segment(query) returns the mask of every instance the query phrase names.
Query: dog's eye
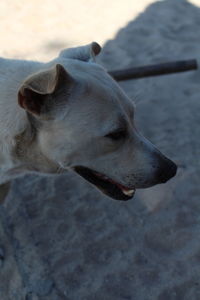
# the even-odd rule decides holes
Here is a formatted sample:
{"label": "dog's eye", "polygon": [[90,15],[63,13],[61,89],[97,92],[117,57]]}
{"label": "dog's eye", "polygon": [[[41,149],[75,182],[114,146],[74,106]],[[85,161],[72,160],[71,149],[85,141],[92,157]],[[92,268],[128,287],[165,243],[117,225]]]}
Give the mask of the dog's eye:
{"label": "dog's eye", "polygon": [[113,140],[120,140],[126,137],[126,131],[123,129],[119,129],[117,130],[112,132],[104,136],[108,138],[109,138]]}

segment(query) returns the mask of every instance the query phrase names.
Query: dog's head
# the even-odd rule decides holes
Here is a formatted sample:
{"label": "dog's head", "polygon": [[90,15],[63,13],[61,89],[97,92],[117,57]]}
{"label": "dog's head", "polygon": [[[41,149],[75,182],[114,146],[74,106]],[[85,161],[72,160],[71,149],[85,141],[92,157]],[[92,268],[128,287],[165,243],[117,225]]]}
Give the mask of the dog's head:
{"label": "dog's head", "polygon": [[99,53],[100,47],[95,42],[90,45],[63,51],[58,59],[54,61],[54,65],[28,78],[21,87],[18,96],[20,106],[28,112],[30,121],[36,129],[37,133],[36,142],[39,150],[48,160],[65,169],[72,169],[106,194],[115,199],[126,200],[132,198],[136,188],[143,188],[168,181],[176,172],[176,165],[162,154],[136,130],[134,122],[134,104],[125,94],[118,85],[103,68],[94,62],[95,55]]}

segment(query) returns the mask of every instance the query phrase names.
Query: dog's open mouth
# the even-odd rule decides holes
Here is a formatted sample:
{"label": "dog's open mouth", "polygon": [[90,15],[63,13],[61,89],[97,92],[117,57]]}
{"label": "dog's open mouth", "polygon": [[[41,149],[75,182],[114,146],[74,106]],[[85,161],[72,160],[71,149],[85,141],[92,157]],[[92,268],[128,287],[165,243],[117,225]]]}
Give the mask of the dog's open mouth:
{"label": "dog's open mouth", "polygon": [[85,167],[79,166],[77,166],[73,168],[77,173],[91,183],[101,190],[102,192],[111,197],[118,200],[127,200],[131,199],[134,195],[135,191],[135,189],[131,189],[118,183],[104,175],[98,172]]}

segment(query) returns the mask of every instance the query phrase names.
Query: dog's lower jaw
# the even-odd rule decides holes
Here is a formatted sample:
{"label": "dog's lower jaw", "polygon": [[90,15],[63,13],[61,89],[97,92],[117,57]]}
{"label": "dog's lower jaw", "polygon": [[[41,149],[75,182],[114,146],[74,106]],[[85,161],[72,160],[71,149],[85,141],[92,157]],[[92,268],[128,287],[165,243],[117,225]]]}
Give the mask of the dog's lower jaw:
{"label": "dog's lower jaw", "polygon": [[135,192],[135,188],[129,188],[109,178],[105,175],[103,174],[83,166],[77,166],[73,168],[73,170],[90,183],[95,186],[105,194],[110,197],[117,200],[122,200],[124,201],[129,200],[133,198]]}

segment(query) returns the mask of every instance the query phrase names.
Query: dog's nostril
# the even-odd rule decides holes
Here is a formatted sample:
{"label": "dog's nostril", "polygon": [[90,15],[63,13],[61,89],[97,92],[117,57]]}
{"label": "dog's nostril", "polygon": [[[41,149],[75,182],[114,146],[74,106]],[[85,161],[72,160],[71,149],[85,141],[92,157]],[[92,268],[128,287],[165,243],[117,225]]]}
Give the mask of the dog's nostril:
{"label": "dog's nostril", "polygon": [[168,181],[171,178],[175,176],[177,171],[177,167],[175,163],[174,164],[171,160],[165,159],[164,159],[160,165],[160,166],[157,173],[157,177],[159,181],[159,182],[164,183]]}

